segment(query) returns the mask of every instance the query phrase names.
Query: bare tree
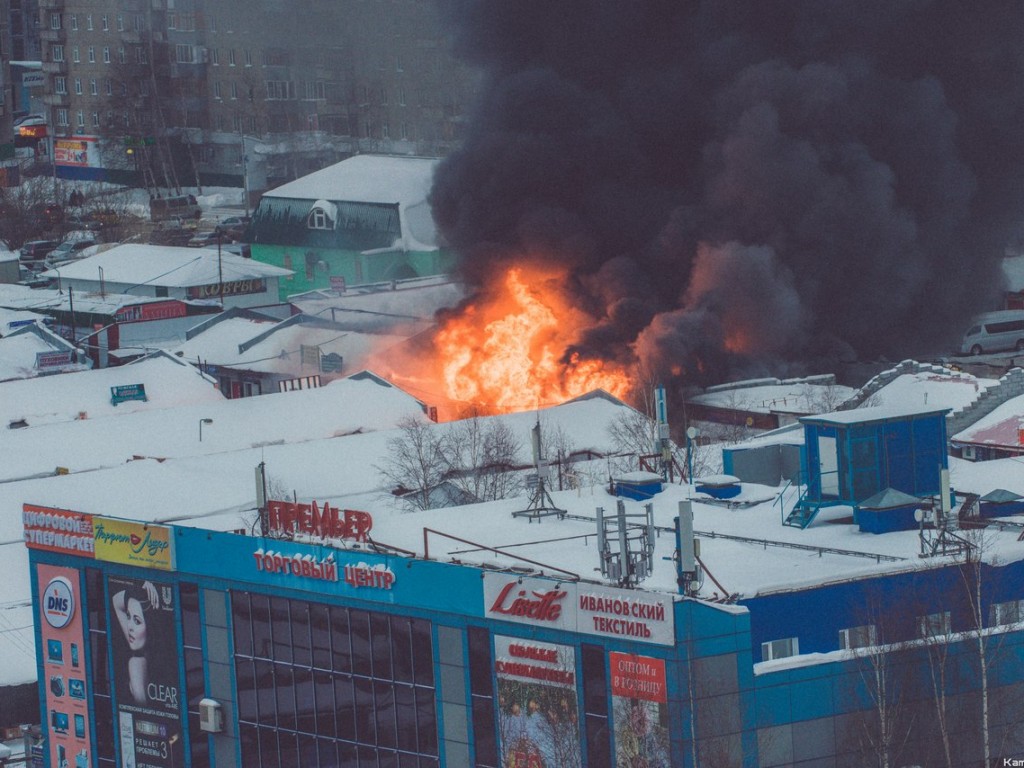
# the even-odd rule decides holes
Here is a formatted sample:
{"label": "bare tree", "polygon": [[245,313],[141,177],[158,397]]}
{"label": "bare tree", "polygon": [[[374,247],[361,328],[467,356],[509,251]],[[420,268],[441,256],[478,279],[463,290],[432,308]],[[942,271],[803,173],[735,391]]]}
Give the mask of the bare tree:
{"label": "bare tree", "polygon": [[408,496],[409,502],[418,509],[430,508],[431,493],[447,476],[450,467],[445,456],[445,441],[441,431],[415,417],[408,417],[398,424],[400,435],[387,441],[387,459],[385,464],[376,468],[387,483],[398,489],[410,492]]}
{"label": "bare tree", "polygon": [[501,419],[487,419],[475,415],[452,424],[442,444],[447,478],[463,491],[481,501],[505,498],[520,487],[516,464],[521,445],[510,428]]}

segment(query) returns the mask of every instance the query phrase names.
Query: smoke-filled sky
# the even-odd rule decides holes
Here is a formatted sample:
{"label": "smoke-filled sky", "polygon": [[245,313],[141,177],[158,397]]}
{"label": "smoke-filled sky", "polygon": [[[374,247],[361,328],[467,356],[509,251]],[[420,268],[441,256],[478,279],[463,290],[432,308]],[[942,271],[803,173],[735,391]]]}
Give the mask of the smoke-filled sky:
{"label": "smoke-filled sky", "polygon": [[948,350],[973,313],[994,307],[1002,248],[1020,235],[1024,209],[1024,3],[1014,0],[965,3],[960,0],[808,0],[804,2],[639,0],[439,0],[464,60],[483,71],[482,95],[470,118],[463,148],[442,164],[432,194],[435,216],[448,241],[462,254],[467,277],[474,282],[530,250],[571,266],[577,300],[596,320],[579,344],[583,353],[624,360],[634,356],[653,370],[707,379],[821,370],[843,358],[901,357],[924,350]]}

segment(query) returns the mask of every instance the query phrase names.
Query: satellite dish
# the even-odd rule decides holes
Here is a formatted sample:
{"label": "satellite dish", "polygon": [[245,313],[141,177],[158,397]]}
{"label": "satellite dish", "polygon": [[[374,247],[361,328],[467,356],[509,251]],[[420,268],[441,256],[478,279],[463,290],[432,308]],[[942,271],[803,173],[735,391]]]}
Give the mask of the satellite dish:
{"label": "satellite dish", "polygon": [[914,518],[916,522],[922,522],[925,518],[925,511],[921,509],[916,509],[914,512]]}
{"label": "satellite dish", "polygon": [[694,426],[690,426],[686,431],[686,436],[692,440],[693,439],[700,435],[700,430]]}

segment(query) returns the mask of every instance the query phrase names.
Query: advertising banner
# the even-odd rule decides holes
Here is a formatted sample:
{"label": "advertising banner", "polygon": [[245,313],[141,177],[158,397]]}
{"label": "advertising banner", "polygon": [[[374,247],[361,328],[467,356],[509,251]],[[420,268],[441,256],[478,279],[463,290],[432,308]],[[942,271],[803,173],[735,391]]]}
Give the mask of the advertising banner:
{"label": "advertising banner", "polygon": [[582,762],[577,701],[577,686],[574,648],[568,646],[496,635],[494,639],[499,711],[499,733],[502,767],[507,768],[580,768]]}
{"label": "advertising banner", "polygon": [[665,664],[664,660],[612,651],[609,655],[611,672],[612,714],[615,746],[616,768],[671,768],[668,733],[668,712]]}
{"label": "advertising banner", "polygon": [[94,549],[94,534],[92,516],[88,514],[25,503],[23,507],[23,528],[25,544],[31,548],[92,558]]}
{"label": "advertising banner", "polygon": [[174,594],[171,585],[139,580],[108,577],[108,585],[114,684],[117,701],[117,718],[122,768],[178,768],[184,765],[184,746],[182,732],[183,693],[178,667],[180,654],[176,641]]}
{"label": "advertising banner", "polygon": [[43,669],[46,707],[44,727],[48,730],[49,764],[53,766],[91,765],[91,753],[87,682],[83,644],[79,574],[78,570],[40,564],[37,569],[40,617],[39,623],[43,648]]}
{"label": "advertising banner", "polygon": [[58,165],[73,166],[89,166],[89,142],[82,139],[56,139],[54,143],[55,147],[54,149],[55,161]]}
{"label": "advertising banner", "polygon": [[172,529],[166,526],[127,521],[101,517],[94,517],[95,540],[94,549],[96,559],[105,561],[150,568],[174,570],[173,542]]}
{"label": "advertising banner", "polygon": [[487,572],[484,576],[484,617],[608,637],[669,646],[675,643],[673,599],[670,595],[571,582],[565,582]]}

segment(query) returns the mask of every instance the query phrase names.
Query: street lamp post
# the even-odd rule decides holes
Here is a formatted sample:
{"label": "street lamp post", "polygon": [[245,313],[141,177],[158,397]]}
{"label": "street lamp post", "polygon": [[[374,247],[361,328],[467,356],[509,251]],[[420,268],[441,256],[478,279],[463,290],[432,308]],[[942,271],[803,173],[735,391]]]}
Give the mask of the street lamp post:
{"label": "street lamp post", "polygon": [[208,425],[213,423],[213,419],[209,418],[203,418],[199,420],[199,441],[202,442],[203,429],[203,425],[206,424]]}
{"label": "street lamp post", "polygon": [[687,459],[689,480],[690,486],[694,485],[693,470],[693,447],[694,441],[700,434],[700,430],[694,426],[690,426],[686,431],[687,443]]}
{"label": "street lamp post", "polygon": [[223,231],[222,227],[218,225],[215,229],[215,233],[217,238],[218,268],[218,291],[219,301],[222,311],[224,308],[223,281],[222,258],[222,245]]}

